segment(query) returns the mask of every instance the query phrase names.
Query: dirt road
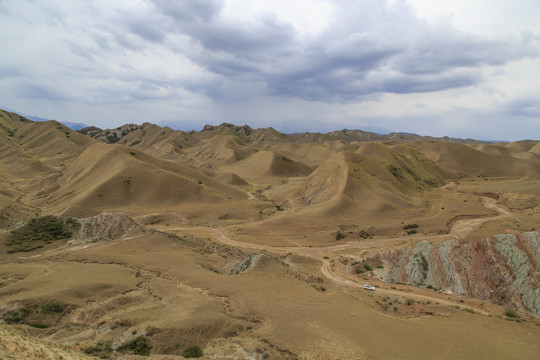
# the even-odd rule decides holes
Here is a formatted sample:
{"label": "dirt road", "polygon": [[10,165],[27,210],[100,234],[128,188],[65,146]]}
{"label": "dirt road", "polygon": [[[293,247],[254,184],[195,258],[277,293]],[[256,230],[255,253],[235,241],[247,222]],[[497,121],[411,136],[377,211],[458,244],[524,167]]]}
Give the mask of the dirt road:
{"label": "dirt road", "polygon": [[[335,283],[346,286],[358,288],[363,288],[363,284],[349,274],[345,273],[337,273],[332,265],[332,261],[336,259],[337,255],[333,252],[349,249],[358,249],[395,243],[397,244],[402,242],[403,238],[390,238],[376,239],[364,241],[352,241],[342,244],[326,247],[278,247],[249,243],[233,240],[229,237],[225,229],[221,228],[208,229],[214,232],[215,239],[222,243],[242,248],[246,248],[274,253],[285,254],[289,253],[301,256],[306,256],[321,261],[321,266],[320,270],[323,275]],[[511,217],[511,213],[497,204],[495,199],[488,198],[481,198],[485,207],[495,210],[499,214],[492,217],[485,217],[478,219],[467,219],[456,221],[450,232],[451,236],[458,238],[464,237],[485,221]],[[395,289],[382,288],[378,287],[377,292],[382,294],[406,297],[416,300],[436,302],[451,306],[456,306],[456,301],[450,301],[434,294],[433,296],[406,292]],[[448,234],[439,236],[420,237],[416,240],[432,240],[435,238],[447,238]],[[487,314],[485,311],[460,303],[459,306],[463,308],[468,308],[482,313]]]}

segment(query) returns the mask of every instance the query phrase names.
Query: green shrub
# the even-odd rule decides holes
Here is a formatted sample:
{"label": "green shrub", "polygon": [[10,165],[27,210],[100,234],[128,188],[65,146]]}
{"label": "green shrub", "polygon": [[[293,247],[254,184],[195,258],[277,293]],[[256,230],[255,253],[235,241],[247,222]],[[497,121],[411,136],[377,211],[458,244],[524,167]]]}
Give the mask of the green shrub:
{"label": "green shrub", "polygon": [[34,323],[30,324],[30,326],[35,328],[39,328],[43,329],[44,328],[48,328],[49,325],[41,323]]}
{"label": "green shrub", "polygon": [[195,345],[187,348],[183,353],[183,357],[188,358],[198,358],[203,356],[203,352],[199,345]]}
{"label": "green shrub", "polygon": [[43,216],[45,217],[32,218],[23,226],[10,232],[7,237],[5,245],[9,246],[18,245],[23,245],[14,248],[8,249],[7,253],[26,252],[44,247],[44,244],[49,244],[54,241],[58,240],[71,238],[72,234],[72,230],[80,228],[80,224],[76,219],[70,218],[64,220],[61,218],[53,216]]}
{"label": "green shrub", "polygon": [[390,173],[394,176],[396,177],[400,177],[400,168],[393,165],[390,165],[389,168]]}
{"label": "green shrub", "polygon": [[133,344],[132,349],[134,354],[136,355],[149,356],[150,354],[151,347],[147,342],[147,341],[145,337],[141,337]]}
{"label": "green shrub", "polygon": [[59,313],[63,311],[65,307],[64,304],[63,304],[59,302],[55,301],[46,304],[42,306],[42,310],[41,308],[42,313]]}
{"label": "green shrub", "polygon": [[519,316],[516,311],[512,310],[513,309],[509,309],[505,311],[505,315],[508,317],[518,319],[519,317]]}
{"label": "green shrub", "polygon": [[46,217],[33,218],[26,224],[20,228],[12,231],[8,237],[6,245],[22,244],[24,242],[42,241],[49,243],[55,240],[68,238],[72,237],[72,233],[66,229],[61,219],[53,216],[44,216]]}
{"label": "green shrub", "polygon": [[12,254],[12,253],[21,252],[29,252],[39,248],[43,248],[45,246],[40,244],[41,245],[36,245],[22,246],[15,248],[14,248],[7,250],[7,253]]}
{"label": "green shrub", "polygon": [[373,270],[368,264],[364,264],[364,269],[367,271],[373,271]]}
{"label": "green shrub", "polygon": [[338,241],[344,238],[345,238],[345,234],[344,234],[339,231],[338,231],[335,237]]}

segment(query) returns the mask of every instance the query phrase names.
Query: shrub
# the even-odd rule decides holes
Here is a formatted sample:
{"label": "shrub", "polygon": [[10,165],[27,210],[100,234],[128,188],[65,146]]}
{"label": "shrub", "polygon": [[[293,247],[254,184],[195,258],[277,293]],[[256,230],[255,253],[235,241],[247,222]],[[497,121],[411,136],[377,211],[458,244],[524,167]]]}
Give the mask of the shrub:
{"label": "shrub", "polygon": [[335,238],[337,239],[335,240],[339,240],[338,241],[344,238],[345,238],[345,234],[344,234],[339,231],[336,234]]}
{"label": "shrub", "polygon": [[519,316],[516,311],[512,310],[513,309],[509,309],[505,311],[505,315],[508,317],[517,319],[518,317],[519,319]]}
{"label": "shrub", "polygon": [[43,245],[31,245],[27,246],[22,246],[15,248],[14,248],[7,250],[7,253],[12,254],[12,253],[21,252],[29,252],[39,248],[43,248],[45,246]]}
{"label": "shrub", "polygon": [[203,356],[203,352],[199,345],[193,345],[184,350],[183,355],[183,357],[188,358],[198,358]]}
{"label": "shrub", "polygon": [[400,177],[400,168],[393,165],[390,165],[389,170],[392,175],[396,177]]}
{"label": "shrub", "polygon": [[149,356],[150,354],[151,347],[147,342],[147,341],[145,337],[141,337],[132,345],[132,349],[134,354],[136,355]]}
{"label": "shrub", "polygon": [[39,323],[33,323],[31,324],[30,325],[30,326],[35,328],[39,328],[43,329],[44,328],[48,328],[48,325],[47,324]]}
{"label": "shrub", "polygon": [[[55,240],[70,238],[72,236],[72,232],[68,230],[61,219],[53,216],[44,216],[46,217],[33,218],[26,224],[18,229],[11,231],[5,244],[8,245],[18,245],[27,242],[43,241],[48,244]],[[17,251],[30,251],[34,249],[21,249]],[[73,226],[75,222],[71,221],[69,225]]]}
{"label": "shrub", "polygon": [[59,313],[63,311],[65,307],[62,303],[55,301],[56,302],[51,302],[46,304],[42,306],[42,313]]}
{"label": "shrub", "polygon": [[368,264],[364,264],[364,269],[367,271],[373,271],[373,270]]}

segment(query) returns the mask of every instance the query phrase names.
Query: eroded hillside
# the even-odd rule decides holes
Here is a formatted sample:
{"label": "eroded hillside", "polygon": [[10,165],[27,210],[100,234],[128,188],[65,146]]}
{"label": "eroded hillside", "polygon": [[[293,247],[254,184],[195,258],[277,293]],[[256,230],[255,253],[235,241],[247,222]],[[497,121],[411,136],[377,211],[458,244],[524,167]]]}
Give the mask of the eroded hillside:
{"label": "eroded hillside", "polygon": [[[206,359],[260,359],[515,358],[534,358],[540,351],[539,289],[540,142],[487,143],[471,140],[423,137],[412,134],[379,135],[358,130],[344,130],[327,133],[282,134],[272,128],[258,129],[226,123],[186,133],[148,123],[106,130],[90,128],[75,132],[54,121],[39,123],[0,110],[0,308],[1,356],[17,358],[81,358],[93,357],[128,359],[138,355],[179,360],[189,346],[199,345]],[[375,286],[375,291],[364,290],[366,282]]]}

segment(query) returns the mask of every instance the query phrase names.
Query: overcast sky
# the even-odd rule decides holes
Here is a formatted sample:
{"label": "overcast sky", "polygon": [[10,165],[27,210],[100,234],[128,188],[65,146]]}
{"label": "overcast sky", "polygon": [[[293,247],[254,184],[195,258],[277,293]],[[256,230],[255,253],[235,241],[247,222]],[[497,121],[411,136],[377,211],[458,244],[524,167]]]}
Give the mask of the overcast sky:
{"label": "overcast sky", "polygon": [[127,123],[150,122],[183,130],[200,130],[204,124],[227,122],[255,127],[273,127],[283,132],[328,131],[345,128],[419,133],[423,135],[463,137],[492,140],[540,139],[540,0],[353,0],[320,1],[316,0],[146,0],[46,1],[0,0],[0,107],[13,109],[25,114],[110,128]]}

